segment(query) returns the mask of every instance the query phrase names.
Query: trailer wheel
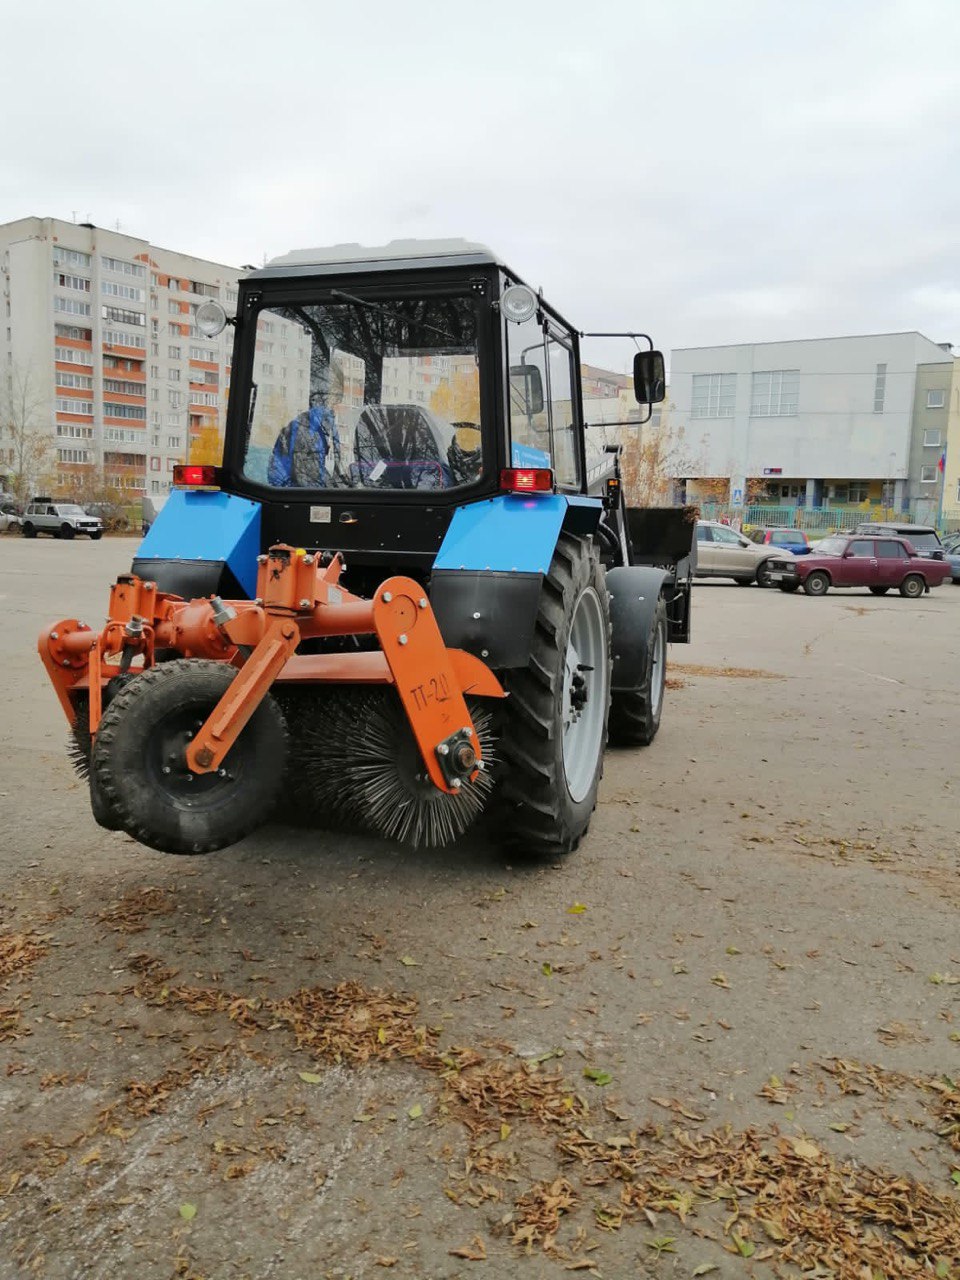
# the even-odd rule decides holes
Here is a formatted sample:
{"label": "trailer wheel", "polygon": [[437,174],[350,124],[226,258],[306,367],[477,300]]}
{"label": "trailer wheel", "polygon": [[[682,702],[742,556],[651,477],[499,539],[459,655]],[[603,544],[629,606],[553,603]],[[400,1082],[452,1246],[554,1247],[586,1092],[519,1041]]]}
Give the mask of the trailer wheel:
{"label": "trailer wheel", "polygon": [[643,685],[636,690],[613,691],[609,721],[609,735],[611,744],[624,747],[645,746],[652,742],[659,728],[665,687],[668,627],[665,601],[660,597],[647,641],[648,661]]}
{"label": "trailer wheel", "polygon": [[146,845],[169,853],[198,854],[221,848],[243,838],[264,821],[276,801],[284,774],[287,750],[286,726],[276,702],[268,695],[254,713],[217,773],[192,774],[183,756],[190,739],[206,718],[236,674],[234,667],[220,662],[193,659],[171,662],[151,668],[121,689],[104,712],[96,736],[91,760],[93,780],[122,829]]}
{"label": "trailer wheel", "polygon": [[504,706],[505,721],[500,740],[502,763],[496,794],[504,843],[520,853],[559,855],[573,851],[584,836],[594,810],[602,771],[610,699],[611,633],[608,596],[598,551],[594,543],[561,534],[542,587],[530,659],[526,668],[505,673],[503,682],[510,696]]}

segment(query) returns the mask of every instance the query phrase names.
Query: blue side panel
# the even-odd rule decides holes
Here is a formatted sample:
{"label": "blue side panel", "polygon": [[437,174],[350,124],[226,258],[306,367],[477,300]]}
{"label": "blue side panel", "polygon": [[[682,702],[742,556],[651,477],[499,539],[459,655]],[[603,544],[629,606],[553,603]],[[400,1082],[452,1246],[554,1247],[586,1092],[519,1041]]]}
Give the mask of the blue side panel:
{"label": "blue side panel", "polygon": [[142,542],[137,553],[137,559],[224,561],[250,597],[254,597],[257,577],[257,556],[260,551],[260,504],[227,493],[181,490],[173,490]]}
{"label": "blue side panel", "polygon": [[531,496],[510,494],[458,508],[448,529],[434,564],[434,570],[487,570],[503,572],[546,573],[571,506],[587,503],[599,514],[600,504],[598,500],[554,494]]}

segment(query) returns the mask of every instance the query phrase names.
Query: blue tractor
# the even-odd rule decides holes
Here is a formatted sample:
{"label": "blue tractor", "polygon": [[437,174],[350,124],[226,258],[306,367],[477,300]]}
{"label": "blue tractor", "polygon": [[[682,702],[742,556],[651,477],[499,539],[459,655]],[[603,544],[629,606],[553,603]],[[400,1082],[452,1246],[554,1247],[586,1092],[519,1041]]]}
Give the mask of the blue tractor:
{"label": "blue tractor", "polygon": [[[178,467],[174,489],[112,593],[109,622],[99,634],[70,619],[45,630],[39,648],[74,732],[74,754],[88,777],[97,820],[170,852],[204,852],[235,841],[282,807],[418,845],[449,844],[480,819],[509,847],[554,856],[576,849],[594,813],[606,745],[647,746],[657,733],[663,708],[667,642],[689,640],[694,510],[627,507],[620,472],[620,448],[583,420],[579,332],[487,248],[457,240],[297,251],[243,278],[235,318],[211,301],[197,311],[197,329],[212,340],[230,323],[235,331],[223,464]],[[648,340],[633,360],[639,426],[665,394],[663,359]]]}

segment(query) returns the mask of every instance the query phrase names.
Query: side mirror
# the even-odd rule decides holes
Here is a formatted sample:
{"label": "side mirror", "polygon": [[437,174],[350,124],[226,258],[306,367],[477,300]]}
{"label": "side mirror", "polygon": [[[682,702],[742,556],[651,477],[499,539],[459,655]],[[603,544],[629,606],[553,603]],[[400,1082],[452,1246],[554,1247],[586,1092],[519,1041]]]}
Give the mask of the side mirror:
{"label": "side mirror", "polygon": [[511,389],[515,398],[519,400],[519,408],[528,416],[535,416],[544,410],[543,388],[540,370],[534,365],[523,364],[510,367],[510,377]]}
{"label": "side mirror", "polygon": [[662,402],[665,398],[666,390],[664,357],[661,352],[652,350],[637,352],[634,357],[633,374],[635,395],[638,403],[650,405]]}

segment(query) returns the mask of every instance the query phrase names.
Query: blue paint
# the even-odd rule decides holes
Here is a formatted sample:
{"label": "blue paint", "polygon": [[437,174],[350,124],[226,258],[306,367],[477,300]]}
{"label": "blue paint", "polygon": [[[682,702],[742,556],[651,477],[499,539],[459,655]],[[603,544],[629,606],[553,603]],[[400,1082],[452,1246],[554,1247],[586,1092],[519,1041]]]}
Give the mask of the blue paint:
{"label": "blue paint", "polygon": [[260,504],[227,493],[183,490],[173,490],[142,542],[137,553],[137,559],[180,560],[208,560],[225,562],[250,598],[255,595],[257,572],[256,558],[260,551]]}
{"label": "blue paint", "polygon": [[547,573],[570,503],[575,500],[561,494],[545,494],[533,496],[509,494],[457,508],[433,566],[438,570],[482,570]]}

